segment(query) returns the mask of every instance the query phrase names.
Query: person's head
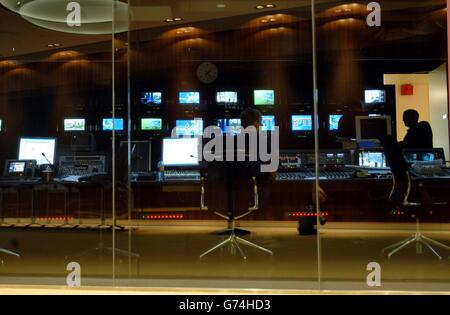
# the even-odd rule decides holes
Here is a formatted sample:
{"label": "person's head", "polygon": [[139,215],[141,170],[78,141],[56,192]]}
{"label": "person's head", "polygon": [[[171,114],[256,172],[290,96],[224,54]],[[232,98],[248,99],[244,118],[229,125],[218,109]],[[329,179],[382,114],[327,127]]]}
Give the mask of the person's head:
{"label": "person's head", "polygon": [[243,128],[248,128],[246,127],[252,126],[256,127],[258,129],[262,124],[262,116],[261,112],[255,109],[251,108],[248,108],[242,112],[240,117],[241,119],[241,124]]}
{"label": "person's head", "polygon": [[410,127],[419,122],[419,114],[416,110],[410,109],[403,112],[403,121],[405,125],[405,126]]}

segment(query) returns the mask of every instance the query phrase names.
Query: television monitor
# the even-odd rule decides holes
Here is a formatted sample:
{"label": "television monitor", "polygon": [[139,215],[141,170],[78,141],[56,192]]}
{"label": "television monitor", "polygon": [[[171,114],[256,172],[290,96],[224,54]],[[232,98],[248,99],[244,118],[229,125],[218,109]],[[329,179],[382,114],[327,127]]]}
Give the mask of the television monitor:
{"label": "television monitor", "polygon": [[193,119],[189,120],[176,120],[176,135],[179,136],[201,136],[203,133],[203,120],[201,119]]}
{"label": "television monitor", "polygon": [[241,120],[238,118],[226,118],[222,119],[218,119],[216,125],[221,128],[222,132],[228,134],[239,134],[241,131],[242,126],[241,125]]}
{"label": "television monitor", "polygon": [[413,164],[417,162],[425,162],[440,161],[443,165],[445,162],[445,157],[443,148],[433,148],[431,149],[407,149],[403,150],[404,157],[407,163]]}
{"label": "television monitor", "polygon": [[69,119],[64,119],[64,131],[85,131],[85,119],[76,119],[73,118]]}
{"label": "television monitor", "polygon": [[54,164],[55,155],[56,139],[54,138],[20,138],[18,160],[37,160],[37,165],[48,164]]}
{"label": "television monitor", "polygon": [[162,102],[162,92],[143,92],[141,96],[141,104],[146,105],[160,105]]}
{"label": "television monitor", "polygon": [[141,121],[141,130],[146,131],[158,131],[162,130],[162,119],[160,118],[142,118]]}
{"label": "television monitor", "polygon": [[313,130],[312,117],[312,115],[292,115],[291,118],[291,122],[292,122],[291,126],[291,130],[295,132],[308,132]]}
{"label": "television monitor", "polygon": [[254,105],[259,106],[270,105],[274,105],[275,103],[275,94],[274,90],[255,90],[254,93]]}
{"label": "television monitor", "polygon": [[263,115],[262,118],[262,130],[265,131],[274,131],[275,129],[276,124],[275,123],[275,116],[273,115]]}
{"label": "television monitor", "polygon": [[236,104],[238,103],[237,92],[217,92],[216,97],[216,102],[219,104]]}
{"label": "television monitor", "polygon": [[104,118],[102,122],[102,127],[103,131],[112,131],[114,127],[115,132],[116,131],[123,131],[124,129],[124,119],[122,118],[115,118],[114,120],[111,118]]}
{"label": "television monitor", "polygon": [[380,151],[360,151],[359,154],[358,158],[359,164],[360,167],[377,168],[385,168],[387,167],[386,158],[384,152]]}
{"label": "television monitor", "polygon": [[340,119],[344,116],[341,114],[331,114],[333,115],[329,115],[329,131],[337,131],[339,127],[339,123]]}
{"label": "television monitor", "polygon": [[386,94],[385,90],[375,89],[371,89],[369,90],[365,90],[364,92],[364,96],[365,104],[382,104],[386,102]]}
{"label": "television monitor", "polygon": [[391,116],[356,116],[355,122],[356,124],[356,134],[357,140],[379,140],[389,135],[392,135]]}
{"label": "television monitor", "polygon": [[163,141],[163,145],[162,164],[165,166],[195,166],[199,165],[198,157],[198,148],[199,138],[164,138]]}
{"label": "television monitor", "polygon": [[179,103],[183,105],[199,105],[200,103],[200,93],[198,92],[180,92],[179,95]]}

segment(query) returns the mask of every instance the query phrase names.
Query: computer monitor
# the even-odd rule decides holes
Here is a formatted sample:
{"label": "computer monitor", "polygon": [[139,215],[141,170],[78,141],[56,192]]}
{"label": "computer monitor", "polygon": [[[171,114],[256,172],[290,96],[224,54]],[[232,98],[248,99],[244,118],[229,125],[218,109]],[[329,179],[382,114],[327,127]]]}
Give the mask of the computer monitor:
{"label": "computer monitor", "polygon": [[55,155],[56,139],[54,138],[20,138],[18,160],[37,160],[37,165],[48,164],[54,164]]}
{"label": "computer monitor", "polygon": [[413,164],[417,162],[424,162],[441,161],[443,165],[444,163],[445,165],[445,157],[443,148],[436,148],[432,149],[407,149],[403,150],[404,157],[407,163]]}
{"label": "computer monitor", "polygon": [[179,136],[201,136],[203,133],[203,120],[201,119],[193,119],[189,120],[176,120],[176,135]]}
{"label": "computer monitor", "polygon": [[160,105],[162,102],[162,92],[150,92],[146,91],[141,94],[141,104],[146,105]]}
{"label": "computer monitor", "polygon": [[275,129],[276,124],[275,121],[275,116],[273,115],[263,115],[262,118],[262,130],[265,131],[274,131]]}
{"label": "computer monitor", "polygon": [[164,138],[163,141],[163,147],[162,164],[165,166],[199,166],[198,157],[198,148],[199,138]]}
{"label": "computer monitor", "polygon": [[274,90],[255,90],[254,93],[254,105],[257,106],[266,106],[275,105],[275,94]]}
{"label": "computer monitor", "polygon": [[359,164],[357,164],[361,167],[376,168],[385,168],[387,167],[386,158],[384,152],[380,151],[360,151],[358,154],[358,160]]}
{"label": "computer monitor", "polygon": [[112,131],[114,127],[115,131],[123,131],[124,129],[124,119],[122,118],[116,118],[115,117],[114,122],[112,118],[104,118],[102,122],[102,127],[103,131]]}
{"label": "computer monitor", "polygon": [[199,105],[200,103],[200,93],[198,92],[180,92],[179,95],[179,103],[183,105]]}
{"label": "computer monitor", "polygon": [[365,104],[382,104],[386,102],[386,94],[385,90],[375,89],[368,89],[364,91],[364,96]]}
{"label": "computer monitor", "polygon": [[222,132],[226,134],[233,134],[235,135],[240,133],[242,128],[241,121],[239,118],[225,118],[223,119],[219,119],[216,121],[216,125],[221,128]]}
{"label": "computer monitor", "polygon": [[356,116],[355,123],[356,121],[356,134],[357,140],[368,140],[370,139],[375,140],[379,140],[389,135],[392,135],[391,116],[380,116],[376,117],[364,116]]}
{"label": "computer monitor", "polygon": [[328,127],[329,131],[337,131],[339,127],[339,122],[340,120],[343,116],[343,114],[331,114],[333,115],[329,115],[328,124],[329,122]]}
{"label": "computer monitor", "polygon": [[85,119],[79,118],[71,118],[69,119],[64,119],[64,131],[69,131],[67,132],[74,131],[85,131]]}
{"label": "computer monitor", "polygon": [[238,99],[237,92],[231,92],[227,91],[229,92],[217,92],[216,97],[216,102],[219,104],[236,104],[238,103]]}
{"label": "computer monitor", "polygon": [[292,115],[291,118],[291,130],[294,132],[309,132],[313,130],[312,123],[312,115]]}
{"label": "computer monitor", "polygon": [[142,118],[141,121],[141,130],[144,131],[161,131],[162,129],[162,119],[160,118]]}

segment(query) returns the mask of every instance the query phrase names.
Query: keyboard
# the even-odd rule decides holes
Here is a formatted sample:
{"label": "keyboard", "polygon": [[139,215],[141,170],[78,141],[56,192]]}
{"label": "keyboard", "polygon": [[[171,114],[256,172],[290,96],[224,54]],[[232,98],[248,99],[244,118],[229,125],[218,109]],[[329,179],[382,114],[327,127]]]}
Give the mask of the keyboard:
{"label": "keyboard", "polygon": [[9,185],[26,184],[30,183],[31,184],[40,182],[42,179],[39,177],[0,177],[0,185]]}
{"label": "keyboard", "polygon": [[164,175],[163,180],[166,181],[199,181],[200,179],[200,172],[198,171],[178,170],[166,170],[165,172],[164,170]]}
{"label": "keyboard", "polygon": [[[300,172],[277,173],[276,178],[277,181],[302,181],[315,180],[316,176],[315,171],[304,171]],[[354,178],[354,171],[321,171],[319,175],[319,180],[343,180],[350,179]]]}

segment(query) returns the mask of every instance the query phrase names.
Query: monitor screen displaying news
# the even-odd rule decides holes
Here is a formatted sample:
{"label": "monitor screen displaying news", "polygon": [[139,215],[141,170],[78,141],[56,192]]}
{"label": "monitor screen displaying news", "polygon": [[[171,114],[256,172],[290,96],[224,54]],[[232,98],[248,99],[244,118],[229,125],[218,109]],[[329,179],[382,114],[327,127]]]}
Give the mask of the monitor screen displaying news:
{"label": "monitor screen displaying news", "polygon": [[383,152],[379,152],[361,151],[363,152],[359,152],[359,165],[360,167],[381,168],[385,168],[387,167],[385,155]]}
{"label": "monitor screen displaying news", "polygon": [[344,116],[341,114],[332,114],[334,115],[329,115],[329,131],[337,131],[339,127],[339,123],[340,119]]}
{"label": "monitor screen displaying news", "polygon": [[223,119],[218,119],[216,123],[218,127],[220,127],[223,133],[228,134],[233,134],[235,135],[240,133],[241,131],[241,120],[238,118],[225,118]]}
{"label": "monitor screen displaying news", "polygon": [[162,102],[162,92],[143,92],[141,96],[141,104],[146,105],[160,105]]}
{"label": "monitor screen displaying news", "polygon": [[199,164],[197,156],[198,156],[198,148],[199,138],[164,138],[163,141],[163,149],[162,162],[164,166],[194,166]]}
{"label": "monitor screen displaying news", "polygon": [[52,138],[20,138],[18,160],[37,160],[37,165],[48,164],[54,164],[55,153],[56,139]]}
{"label": "monitor screen displaying news", "polygon": [[265,131],[274,131],[275,129],[276,124],[275,123],[275,116],[273,115],[263,115],[262,118],[262,130]]}
{"label": "monitor screen displaying news", "polygon": [[201,136],[203,133],[203,120],[201,119],[194,119],[190,120],[176,120],[176,135],[179,136]]}
{"label": "monitor screen displaying news", "polygon": [[187,104],[194,105],[199,105],[200,103],[200,93],[198,92],[180,92],[179,95],[179,103],[183,105],[189,105]]}
{"label": "monitor screen displaying news", "polygon": [[292,124],[291,127],[292,131],[297,132],[306,132],[311,131],[313,130],[312,123],[312,115],[292,115],[291,120]]}
{"label": "monitor screen displaying news", "polygon": [[64,119],[64,131],[85,131],[85,119]]}
{"label": "monitor screen displaying news", "polygon": [[162,119],[160,118],[145,118],[141,119],[141,130],[146,131],[158,131],[162,130]]}
{"label": "monitor screen displaying news", "polygon": [[274,90],[255,90],[254,93],[254,105],[258,106],[271,105],[275,105],[275,94]]}
{"label": "monitor screen displaying news", "polygon": [[115,131],[123,131],[124,129],[124,119],[120,118],[115,118],[114,120],[111,118],[104,118],[102,122],[102,127],[103,131],[112,131],[114,127]]}
{"label": "monitor screen displaying news", "polygon": [[366,90],[364,91],[364,95],[365,103],[368,104],[381,104],[386,102],[385,91],[383,90]]}
{"label": "monitor screen displaying news", "polygon": [[237,92],[217,92],[216,98],[216,102],[219,104],[236,104],[238,103]]}

